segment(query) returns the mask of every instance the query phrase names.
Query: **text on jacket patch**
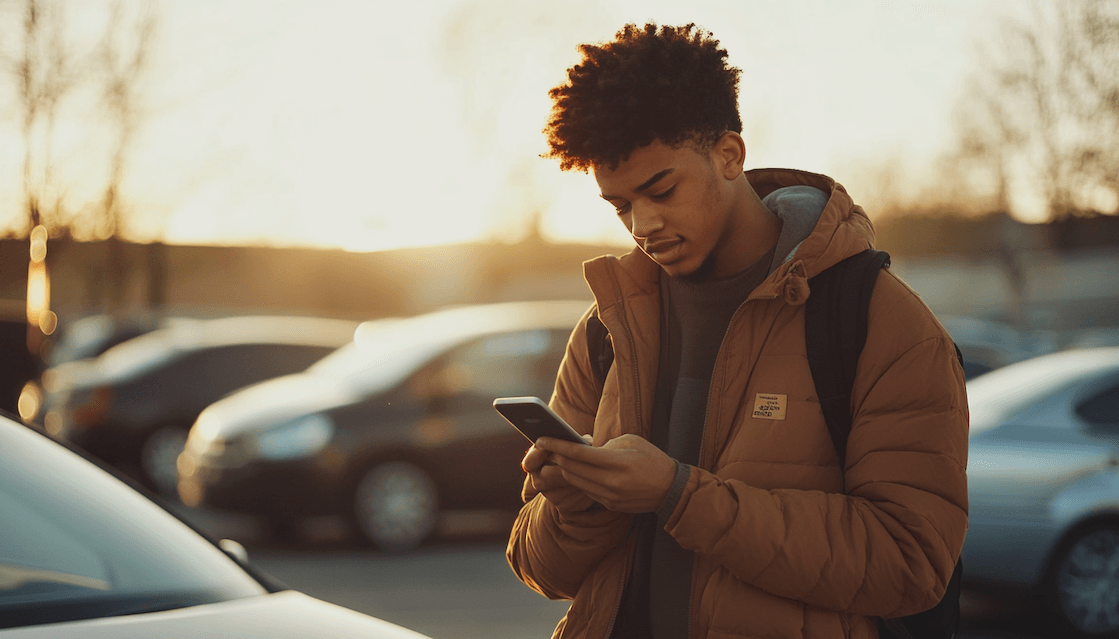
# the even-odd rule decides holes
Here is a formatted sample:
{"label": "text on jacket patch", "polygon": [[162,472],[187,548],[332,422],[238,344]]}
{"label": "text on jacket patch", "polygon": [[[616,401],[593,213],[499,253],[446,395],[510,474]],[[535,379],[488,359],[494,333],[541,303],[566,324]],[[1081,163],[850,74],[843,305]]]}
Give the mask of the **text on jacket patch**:
{"label": "text on jacket patch", "polygon": [[781,420],[785,419],[787,403],[787,394],[777,394],[757,393],[755,399],[755,403],[753,413],[753,417],[758,419]]}

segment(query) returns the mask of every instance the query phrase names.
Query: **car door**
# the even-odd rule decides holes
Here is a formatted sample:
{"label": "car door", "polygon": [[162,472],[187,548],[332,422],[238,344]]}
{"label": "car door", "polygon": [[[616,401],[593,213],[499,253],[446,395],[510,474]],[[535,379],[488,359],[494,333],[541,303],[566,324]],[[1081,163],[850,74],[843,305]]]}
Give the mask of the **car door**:
{"label": "car door", "polygon": [[533,329],[487,335],[458,346],[416,374],[411,385],[421,398],[424,413],[417,427],[417,439],[429,442],[436,472],[445,475],[439,483],[448,487],[443,496],[448,507],[486,508],[518,505],[523,475],[518,463],[530,444],[492,409],[492,401],[499,396],[534,395],[548,400],[567,342],[567,332],[547,329]]}
{"label": "car door", "polygon": [[1089,443],[1091,454],[1086,458],[1083,472],[1069,482],[1053,499],[1050,506],[1053,518],[1065,529],[1081,521],[1107,514],[1119,515],[1119,374],[1112,374],[1085,384],[1072,399],[1071,412],[1077,428]]}

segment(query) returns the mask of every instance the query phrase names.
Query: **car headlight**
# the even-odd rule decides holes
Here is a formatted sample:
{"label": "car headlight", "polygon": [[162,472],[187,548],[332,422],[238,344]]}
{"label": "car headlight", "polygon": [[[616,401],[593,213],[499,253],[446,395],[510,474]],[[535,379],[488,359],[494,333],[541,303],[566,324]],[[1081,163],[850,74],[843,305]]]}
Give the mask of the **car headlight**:
{"label": "car headlight", "polygon": [[312,414],[269,430],[256,436],[249,447],[261,458],[272,460],[282,460],[302,458],[311,456],[323,449],[333,437],[335,427],[331,419],[321,414]]}
{"label": "car headlight", "polygon": [[204,410],[199,416],[189,431],[186,448],[201,454],[212,454],[215,442],[219,444],[217,452],[220,452],[221,444],[219,437],[221,430],[221,422],[211,412]]}

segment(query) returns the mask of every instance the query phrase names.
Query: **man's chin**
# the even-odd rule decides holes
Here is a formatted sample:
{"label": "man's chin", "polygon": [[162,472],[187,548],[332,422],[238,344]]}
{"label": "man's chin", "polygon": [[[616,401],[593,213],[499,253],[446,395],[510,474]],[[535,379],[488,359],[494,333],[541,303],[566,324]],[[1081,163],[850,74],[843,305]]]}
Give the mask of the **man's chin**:
{"label": "man's chin", "polygon": [[674,272],[665,269],[671,276],[692,282],[698,282],[713,279],[716,268],[716,261],[713,254],[709,254],[698,266],[690,269],[685,265],[678,265]]}

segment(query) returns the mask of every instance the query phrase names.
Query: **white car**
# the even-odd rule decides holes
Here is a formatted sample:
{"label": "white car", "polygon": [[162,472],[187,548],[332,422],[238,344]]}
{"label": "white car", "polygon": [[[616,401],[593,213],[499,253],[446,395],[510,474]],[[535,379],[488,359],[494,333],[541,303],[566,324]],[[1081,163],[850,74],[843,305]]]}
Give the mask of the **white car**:
{"label": "white car", "polygon": [[191,527],[106,470],[36,430],[0,415],[0,570],[0,639],[95,639],[229,637],[245,638],[348,637],[371,639],[423,639],[421,635],[390,623],[271,584],[245,561],[243,548],[234,542],[212,543]]}
{"label": "white car", "polygon": [[1059,635],[1112,636],[1119,632],[1119,347],[1058,352],[1009,365],[971,380],[967,386],[971,423],[968,468],[970,510],[969,528],[963,551],[964,589],[1002,594],[1010,593],[1048,613],[1062,628]]}

